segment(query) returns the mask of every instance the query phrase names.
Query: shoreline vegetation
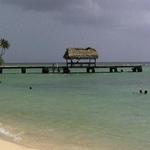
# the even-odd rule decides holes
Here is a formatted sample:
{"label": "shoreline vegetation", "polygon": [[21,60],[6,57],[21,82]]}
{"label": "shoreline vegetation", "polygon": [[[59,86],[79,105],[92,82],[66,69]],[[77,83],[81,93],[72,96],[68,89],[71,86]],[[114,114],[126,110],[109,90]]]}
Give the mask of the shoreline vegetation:
{"label": "shoreline vegetation", "polygon": [[5,62],[3,58],[4,54],[5,56],[6,50],[7,49],[9,49],[10,45],[10,43],[6,40],[3,38],[1,38],[0,41],[0,65],[3,65]]}

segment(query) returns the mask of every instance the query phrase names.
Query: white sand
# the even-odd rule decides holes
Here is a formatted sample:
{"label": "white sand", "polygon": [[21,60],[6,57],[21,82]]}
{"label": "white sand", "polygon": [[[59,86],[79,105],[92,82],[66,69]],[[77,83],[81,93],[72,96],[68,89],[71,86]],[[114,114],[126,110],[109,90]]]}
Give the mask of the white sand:
{"label": "white sand", "polygon": [[16,144],[12,143],[2,140],[0,140],[0,150],[34,150],[36,149],[32,149],[21,146]]}

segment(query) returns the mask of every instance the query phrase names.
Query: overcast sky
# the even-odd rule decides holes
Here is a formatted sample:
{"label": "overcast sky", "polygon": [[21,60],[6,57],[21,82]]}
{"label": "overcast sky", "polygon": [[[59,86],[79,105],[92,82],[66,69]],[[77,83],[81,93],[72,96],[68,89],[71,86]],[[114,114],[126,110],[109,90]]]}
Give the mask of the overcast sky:
{"label": "overcast sky", "polygon": [[92,47],[98,50],[99,56],[99,61],[150,61],[150,0],[0,0],[0,37],[4,37],[10,42],[11,46],[5,56],[6,62],[46,62],[63,61],[62,57],[67,47]]}

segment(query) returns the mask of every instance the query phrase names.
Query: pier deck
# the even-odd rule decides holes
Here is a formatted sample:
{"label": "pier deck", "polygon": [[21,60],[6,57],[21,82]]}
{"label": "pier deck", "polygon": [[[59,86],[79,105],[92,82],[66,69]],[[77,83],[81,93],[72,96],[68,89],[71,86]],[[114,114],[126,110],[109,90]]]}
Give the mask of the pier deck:
{"label": "pier deck", "polygon": [[[49,65],[9,65],[11,66],[6,65],[0,66],[0,73],[3,73],[3,70],[18,69],[22,72],[20,73],[26,73],[27,71],[27,69],[41,69],[41,73],[70,73],[70,70],[73,69],[86,69],[87,74],[88,73],[93,72],[91,73],[95,73],[98,68],[98,70],[103,69],[109,69],[106,71],[111,72],[122,72],[125,70],[123,69],[128,69],[128,71],[133,72],[142,72],[143,70],[142,65],[90,65],[90,66],[86,64],[80,64],[82,63],[78,64],[77,64],[73,66],[59,65],[55,64]],[[120,71],[117,70],[119,69]]]}

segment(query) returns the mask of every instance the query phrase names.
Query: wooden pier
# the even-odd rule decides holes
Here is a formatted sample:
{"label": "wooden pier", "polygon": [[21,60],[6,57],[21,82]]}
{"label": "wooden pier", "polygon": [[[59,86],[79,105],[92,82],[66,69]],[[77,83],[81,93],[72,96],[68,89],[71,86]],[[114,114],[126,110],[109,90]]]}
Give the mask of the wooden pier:
{"label": "wooden pier", "polygon": [[42,70],[39,72],[45,74],[52,73],[70,73],[72,69],[74,70],[79,69],[83,69],[86,71],[84,72],[91,73],[100,72],[101,69],[106,69],[106,72],[114,73],[127,71],[128,72],[142,72],[143,70],[142,65],[102,65],[90,64],[90,67],[89,65],[84,63],[82,63],[71,66],[53,64],[49,65],[20,65],[14,66],[16,65],[6,66],[0,66],[0,73],[1,75],[4,71],[5,70],[20,70],[20,73],[25,74],[26,72],[27,74],[29,69],[35,69]]}
{"label": "wooden pier", "polygon": [[29,69],[34,70],[38,69],[38,72],[40,69],[40,72],[44,74],[53,73],[69,73],[74,72],[76,71],[74,70],[79,70],[75,72],[82,72],[84,72],[80,70],[86,69],[84,70],[86,73],[105,72],[115,73],[122,72],[142,72],[143,70],[142,65],[136,65],[138,64],[130,65],[126,64],[122,65],[109,65],[97,63],[98,56],[97,52],[94,48],[88,47],[86,48],[67,48],[65,53],[63,57],[66,61],[66,63],[62,63],[44,64],[40,65],[36,64],[33,65],[29,64],[11,65],[1,65],[0,68],[0,73],[1,75],[4,71],[5,70],[20,70],[20,73],[24,74],[29,72],[31,70]]}

